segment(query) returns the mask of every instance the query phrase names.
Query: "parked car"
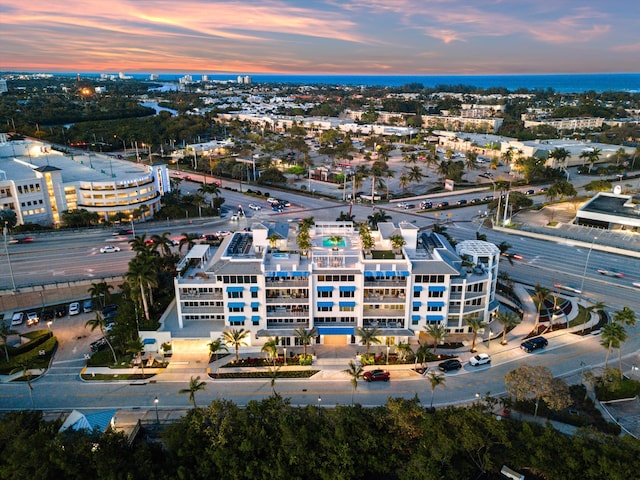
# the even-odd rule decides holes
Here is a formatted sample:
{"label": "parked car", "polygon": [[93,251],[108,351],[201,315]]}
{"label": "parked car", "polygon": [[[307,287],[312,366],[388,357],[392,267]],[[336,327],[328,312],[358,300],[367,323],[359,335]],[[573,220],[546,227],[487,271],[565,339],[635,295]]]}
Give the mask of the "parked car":
{"label": "parked car", "polygon": [[458,370],[462,368],[462,366],[461,362],[457,359],[450,359],[442,362],[438,364],[438,369],[444,372],[447,372],[453,370]]}
{"label": "parked car", "polygon": [[523,341],[520,346],[525,352],[529,353],[535,350],[545,348],[548,344],[548,340],[543,337],[536,337]]}
{"label": "parked car", "polygon": [[80,314],[80,306],[79,302],[74,302],[69,305],[69,315],[71,316]]}
{"label": "parked car", "polygon": [[42,313],[41,318],[43,322],[53,321],[55,315],[54,311],[50,310],[46,310]]}
{"label": "parked car", "polygon": [[474,198],[470,200],[471,205],[472,204],[476,204],[481,202],[482,200],[479,198]]}
{"label": "parked car", "polygon": [[107,245],[100,248],[100,253],[111,253],[120,252],[120,248],[116,246],[108,245]]}
{"label": "parked car", "polygon": [[483,196],[483,201],[492,201],[494,200],[494,196],[492,195],[488,195],[484,197]]}
{"label": "parked car", "polygon": [[462,200],[458,200],[457,203],[458,206],[466,205],[467,204],[467,200],[465,199],[460,199]]}
{"label": "parked car", "polygon": [[83,301],[83,312],[85,313],[89,313],[93,311],[93,301],[90,299]]}
{"label": "parked car", "polygon": [[275,198],[271,197],[267,199],[267,201],[270,205],[271,204],[279,203],[279,200]]}
{"label": "parked car", "polygon": [[95,353],[98,352],[103,349],[107,346],[107,343],[104,337],[101,338],[91,343],[89,348],[90,348],[91,353]]}
{"label": "parked car", "polygon": [[39,323],[39,316],[37,312],[35,311],[29,311],[27,314],[27,326],[30,326],[35,325]]}
{"label": "parked car", "polygon": [[62,318],[67,314],[67,310],[65,306],[59,306],[55,311],[55,317],[58,318]]}
{"label": "parked car", "polygon": [[25,315],[24,312],[17,312],[13,314],[11,322],[11,326],[17,326],[22,324],[24,320]]}
{"label": "parked car", "polygon": [[377,381],[389,381],[390,377],[390,372],[379,369],[364,372],[363,376],[364,380],[368,382]]}
{"label": "parked car", "polygon": [[405,202],[400,202],[396,205],[400,208],[407,208],[407,205],[409,205]]}
{"label": "parked car", "polygon": [[478,366],[491,363],[491,358],[488,354],[484,353],[481,353],[474,356],[469,359],[469,364],[472,366]]}
{"label": "parked car", "polygon": [[251,203],[247,206],[252,210],[256,211],[260,211],[262,208],[261,206]]}
{"label": "parked car", "polygon": [[421,203],[421,209],[425,209],[424,210],[428,209],[432,209],[433,207],[433,206],[432,202],[428,201],[425,201]]}
{"label": "parked car", "polygon": [[449,206],[449,202],[446,201],[438,203],[437,208],[444,208]]}
{"label": "parked car", "polygon": [[524,192],[526,196],[527,195],[534,195],[535,193],[536,192],[532,189],[529,189]]}

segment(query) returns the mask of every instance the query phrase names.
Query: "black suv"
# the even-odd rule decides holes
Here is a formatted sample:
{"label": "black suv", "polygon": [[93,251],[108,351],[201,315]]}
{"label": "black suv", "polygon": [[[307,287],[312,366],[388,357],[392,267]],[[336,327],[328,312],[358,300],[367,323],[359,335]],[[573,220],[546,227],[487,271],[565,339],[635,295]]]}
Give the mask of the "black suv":
{"label": "black suv", "polygon": [[548,340],[543,337],[534,337],[523,342],[520,346],[525,352],[529,353],[535,350],[545,348],[548,344]]}
{"label": "black suv", "polygon": [[451,370],[458,370],[462,368],[462,366],[461,362],[457,359],[449,359],[438,364],[438,368],[442,371],[447,372]]}

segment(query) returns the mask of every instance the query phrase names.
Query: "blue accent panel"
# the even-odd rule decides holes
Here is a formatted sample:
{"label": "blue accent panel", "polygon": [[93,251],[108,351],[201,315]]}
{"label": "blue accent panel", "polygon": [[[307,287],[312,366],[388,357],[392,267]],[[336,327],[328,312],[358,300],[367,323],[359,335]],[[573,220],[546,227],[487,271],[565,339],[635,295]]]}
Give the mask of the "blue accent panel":
{"label": "blue accent panel", "polygon": [[244,289],[244,287],[242,286],[227,286],[226,291],[229,293],[242,292]]}
{"label": "blue accent panel", "polygon": [[430,307],[444,307],[445,305],[445,303],[443,302],[435,302],[429,301],[428,303],[427,301],[427,306]]}
{"label": "blue accent panel", "polygon": [[343,328],[339,327],[317,327],[318,335],[354,335],[354,327],[347,327]]}
{"label": "blue accent panel", "polygon": [[420,319],[420,315],[412,315],[412,321],[419,321]]}
{"label": "blue accent panel", "polygon": [[432,285],[428,287],[428,290],[431,292],[442,292],[446,291],[446,287],[444,286],[436,286]]}
{"label": "blue accent panel", "polygon": [[252,307],[250,308],[258,308],[260,304],[259,302],[251,302],[250,306]]}
{"label": "blue accent panel", "polygon": [[417,285],[415,286],[414,287],[414,291],[419,292],[421,292],[423,290],[423,286]]}
{"label": "blue accent panel", "polygon": [[244,308],[245,304],[244,302],[228,302],[228,308]]}
{"label": "blue accent panel", "polygon": [[354,301],[343,301],[339,302],[339,304],[340,307],[354,307],[356,306],[356,302]]}
{"label": "blue accent panel", "polygon": [[334,289],[334,287],[332,286],[318,286],[317,288],[318,292],[332,292]]}
{"label": "blue accent panel", "polygon": [[317,302],[318,307],[323,308],[332,308],[334,303],[332,302]]}
{"label": "blue accent panel", "polygon": [[413,307],[420,307],[422,306],[422,302],[418,301],[414,301],[413,303]]}
{"label": "blue accent panel", "polygon": [[364,272],[364,276],[368,277],[372,277],[375,276],[375,272],[373,271],[369,271],[365,270]]}
{"label": "blue accent panel", "polygon": [[410,274],[410,272],[408,271],[400,271],[396,272],[398,276],[404,277],[408,277]]}
{"label": "blue accent panel", "polygon": [[384,275],[388,277],[393,277],[397,275],[397,272],[395,271],[383,271]]}
{"label": "blue accent panel", "polygon": [[443,316],[441,315],[427,315],[426,318],[427,321],[441,321],[443,320]]}
{"label": "blue accent panel", "polygon": [[229,322],[244,322],[246,317],[243,315],[235,315],[233,316],[229,316],[228,318]]}
{"label": "blue accent panel", "polygon": [[356,287],[354,286],[340,286],[339,289],[340,292],[351,292],[356,290]]}
{"label": "blue accent panel", "polygon": [[253,315],[251,318],[252,321],[255,322],[259,322],[260,320],[260,316],[258,315]]}
{"label": "blue accent panel", "polygon": [[257,292],[259,291],[259,287],[257,286],[251,286],[250,288],[250,292]]}

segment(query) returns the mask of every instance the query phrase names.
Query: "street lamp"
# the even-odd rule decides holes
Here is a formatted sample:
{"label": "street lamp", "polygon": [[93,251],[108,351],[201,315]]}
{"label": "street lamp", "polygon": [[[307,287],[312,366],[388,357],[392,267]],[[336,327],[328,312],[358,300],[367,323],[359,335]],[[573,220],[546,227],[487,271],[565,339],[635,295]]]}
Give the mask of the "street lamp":
{"label": "street lamp", "polygon": [[595,242],[598,238],[599,237],[595,236],[592,241],[586,258],[584,269],[582,277],[580,290],[578,300],[579,303],[581,301],[584,288],[585,279],[587,271],[589,261],[592,250]]}
{"label": "street lamp", "polygon": [[386,363],[388,366],[389,362],[389,355],[390,347],[388,344],[386,347]]}
{"label": "street lamp", "polygon": [[321,400],[322,400],[320,395],[319,397],[318,395],[317,402],[317,408],[320,409]]}
{"label": "street lamp", "polygon": [[8,265],[11,279],[12,282],[13,292],[17,291],[14,277],[12,268],[9,254],[7,241],[8,227],[8,223],[9,222],[5,221],[3,229],[4,241],[5,251],[7,258]]}
{"label": "street lamp", "polygon": [[132,230],[132,234],[135,239],[135,231],[133,215],[130,215],[130,219]]}
{"label": "street lamp", "polygon": [[283,347],[284,361],[284,366],[288,365],[287,364],[287,351],[286,347]]}
{"label": "street lamp", "polygon": [[157,396],[155,396],[154,400],[156,419],[156,423],[159,424],[159,420],[158,407],[159,400]]}

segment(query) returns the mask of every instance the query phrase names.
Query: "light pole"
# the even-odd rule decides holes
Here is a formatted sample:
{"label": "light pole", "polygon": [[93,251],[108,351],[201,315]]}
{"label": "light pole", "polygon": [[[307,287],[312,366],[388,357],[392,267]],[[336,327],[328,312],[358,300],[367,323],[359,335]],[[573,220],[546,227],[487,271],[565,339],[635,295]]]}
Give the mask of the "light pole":
{"label": "light pole", "polygon": [[286,347],[283,347],[284,364],[284,366],[287,366],[287,351]]}
{"label": "light pole", "polygon": [[156,424],[159,424],[159,420],[158,407],[159,400],[157,396],[155,396],[154,400],[156,419]]}
{"label": "light pole", "polygon": [[579,303],[581,301],[584,288],[585,279],[587,271],[589,261],[592,250],[595,242],[598,238],[599,237],[595,236],[592,241],[586,258],[584,269],[582,277],[580,290],[578,300]]}
{"label": "light pole", "polygon": [[317,402],[317,406],[318,410],[320,409],[321,401],[322,400],[320,395],[319,397],[318,395]]}
{"label": "light pole", "polygon": [[130,215],[130,219],[132,230],[132,235],[135,239],[135,231],[133,215]]}
{"label": "light pole", "polygon": [[390,347],[388,344],[386,347],[386,363],[388,366],[389,362],[389,355]]}
{"label": "light pole", "polygon": [[8,248],[7,239],[8,227],[8,223],[9,222],[5,221],[3,229],[5,251],[7,258],[8,265],[11,279],[12,282],[13,292],[17,291],[14,277],[11,264]]}

